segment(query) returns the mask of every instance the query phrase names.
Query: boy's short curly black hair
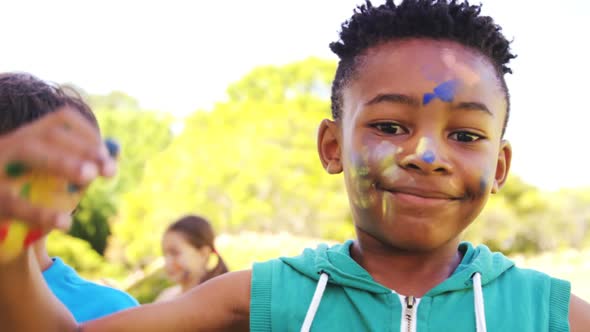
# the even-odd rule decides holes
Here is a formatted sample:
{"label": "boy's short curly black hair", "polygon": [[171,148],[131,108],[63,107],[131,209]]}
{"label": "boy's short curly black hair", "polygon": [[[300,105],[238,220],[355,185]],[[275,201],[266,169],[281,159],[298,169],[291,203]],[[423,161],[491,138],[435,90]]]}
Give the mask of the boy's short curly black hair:
{"label": "boy's short curly black hair", "polygon": [[9,73],[0,73],[0,135],[16,129],[58,109],[63,106],[70,106],[79,112],[93,124],[98,129],[98,123],[90,107],[74,89],[47,82],[44,81],[28,73],[18,72],[11,72]]}
{"label": "boy's short curly black hair", "polygon": [[375,7],[367,0],[365,4],[357,7],[349,20],[343,23],[339,41],[330,44],[330,48],[340,59],[332,87],[332,115],[334,119],[340,119],[342,110],[342,89],[354,74],[357,64],[357,57],[369,48],[388,41],[412,38],[428,38],[440,40],[451,40],[476,50],[485,55],[495,67],[499,79],[506,94],[507,107],[503,133],[507,124],[510,105],[508,90],[504,78],[504,74],[513,72],[507,65],[510,60],[516,57],[510,50],[510,43],[501,32],[501,27],[495,24],[491,17],[480,15],[481,6],[470,5],[468,1],[460,2],[453,0],[405,0],[397,6],[393,0],[387,0],[385,4]]}

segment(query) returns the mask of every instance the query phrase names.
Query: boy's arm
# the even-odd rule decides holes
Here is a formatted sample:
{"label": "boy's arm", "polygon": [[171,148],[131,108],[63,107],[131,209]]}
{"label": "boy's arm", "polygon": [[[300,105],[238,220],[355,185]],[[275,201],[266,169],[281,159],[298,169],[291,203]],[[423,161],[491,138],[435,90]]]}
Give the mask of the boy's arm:
{"label": "boy's arm", "polygon": [[569,313],[570,331],[573,332],[583,332],[590,331],[590,304],[581,299],[573,294],[572,293],[570,300],[570,309]]}
{"label": "boy's arm", "polygon": [[149,332],[172,331],[186,332],[201,331],[248,331],[249,321],[250,283],[251,271],[244,271],[229,273],[213,279],[203,284],[184,295],[172,301],[147,305],[127,310],[78,326],[71,315],[49,290],[42,277],[31,249],[28,256],[22,255],[11,263],[2,265],[0,271],[0,325],[8,331],[82,332]]}
{"label": "boy's arm", "polygon": [[0,265],[0,326],[7,331],[65,331],[74,330],[75,326],[74,319],[64,306],[51,293],[42,277],[36,258],[31,248],[14,259]]}
{"label": "boy's arm", "polygon": [[87,323],[80,327],[77,332],[150,332],[171,331],[186,332],[209,331],[249,331],[249,314],[251,270],[224,274],[208,281],[182,296],[171,301],[151,304],[128,310]]}

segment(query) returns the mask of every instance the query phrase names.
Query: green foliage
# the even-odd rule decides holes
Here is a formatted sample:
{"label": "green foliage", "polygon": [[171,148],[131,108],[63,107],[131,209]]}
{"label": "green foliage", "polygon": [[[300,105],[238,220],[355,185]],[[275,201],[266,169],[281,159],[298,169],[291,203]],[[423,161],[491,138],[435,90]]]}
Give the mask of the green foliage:
{"label": "green foliage", "polygon": [[513,176],[497,196],[491,198],[481,215],[465,232],[465,237],[473,242],[487,244],[491,249],[501,251],[505,253],[534,253],[568,247],[580,248],[590,243],[590,237],[588,233],[590,226],[590,190],[564,190],[557,192],[543,192],[532,186],[525,183],[517,177]]}
{"label": "green foliage", "polygon": [[311,57],[307,59],[283,66],[261,66],[254,69],[242,79],[228,87],[227,92],[231,102],[241,102],[246,100],[259,101],[264,101],[270,103],[281,103],[287,100],[302,96],[311,96],[325,100],[329,100],[331,88],[331,82],[334,77],[336,66],[334,62],[327,61],[317,58]]}
{"label": "green foliage", "polygon": [[115,138],[121,146],[121,152],[119,158],[119,172],[117,177],[112,180],[99,182],[92,185],[81,202],[74,217],[73,225],[69,234],[88,241],[96,252],[103,255],[106,249],[108,237],[111,233],[109,221],[117,214],[122,194],[131,190],[141,181],[144,166],[149,159],[169,145],[172,139],[172,135],[170,129],[171,117],[154,112],[147,112],[139,110],[137,101],[121,92],[115,92],[105,96],[86,96],[90,103],[98,119],[103,137]]}
{"label": "green foliage", "polygon": [[173,285],[173,284],[166,276],[163,269],[161,268],[147,275],[142,278],[137,282],[126,290],[129,294],[133,296],[139,303],[144,304],[153,302],[163,290]]}
{"label": "green foliage", "polygon": [[107,239],[110,234],[110,227],[107,221],[118,212],[116,204],[111,195],[112,191],[109,187],[102,183],[97,183],[90,187],[77,208],[73,220],[72,226],[68,234],[77,238],[83,239],[88,242],[91,246],[98,254],[103,255],[107,246]]}
{"label": "green foliage", "polygon": [[110,186],[117,194],[126,192],[134,188],[141,180],[144,168],[149,159],[165,149],[171,142],[173,138],[170,127],[173,119],[168,115],[162,113],[132,109],[116,109],[94,108],[100,125],[103,137],[113,138],[119,143],[121,150],[119,157],[119,174]]}
{"label": "green foliage", "polygon": [[[289,231],[293,233],[343,239],[353,234],[341,177],[331,177],[324,172],[317,155],[316,136],[318,125],[322,119],[330,116],[329,102],[324,98],[318,98],[316,91],[329,90],[329,80],[335,68],[333,63],[311,59],[279,68],[272,67],[254,71],[243,80],[229,88],[233,101],[217,105],[211,112],[197,112],[187,119],[182,133],[178,135],[166,151],[151,160],[145,171],[142,183],[125,196],[120,220],[113,232],[125,247],[125,261],[139,267],[157,256],[161,235],[167,225],[184,213],[196,213],[208,217],[218,230],[233,232],[245,229],[257,231]],[[272,86],[277,90],[267,95],[261,87],[252,82],[274,82],[280,75],[290,78]],[[291,90],[300,93],[287,98]]]}

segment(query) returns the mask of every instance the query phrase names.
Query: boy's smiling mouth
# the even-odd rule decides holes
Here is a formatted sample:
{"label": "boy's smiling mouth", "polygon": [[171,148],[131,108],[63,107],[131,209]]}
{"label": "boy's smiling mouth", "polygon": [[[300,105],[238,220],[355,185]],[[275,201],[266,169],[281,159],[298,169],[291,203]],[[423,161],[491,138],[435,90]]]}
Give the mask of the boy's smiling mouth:
{"label": "boy's smiling mouth", "polygon": [[445,204],[456,201],[462,200],[463,196],[448,193],[446,192],[432,187],[428,188],[412,186],[393,186],[386,188],[377,183],[374,187],[378,190],[391,194],[395,199],[401,203],[413,205],[430,206]]}

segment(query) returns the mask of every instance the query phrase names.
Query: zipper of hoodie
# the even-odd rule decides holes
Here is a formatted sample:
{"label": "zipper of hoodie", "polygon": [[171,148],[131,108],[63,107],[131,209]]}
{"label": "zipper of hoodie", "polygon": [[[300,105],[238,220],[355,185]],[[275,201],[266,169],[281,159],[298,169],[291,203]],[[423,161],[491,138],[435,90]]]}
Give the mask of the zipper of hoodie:
{"label": "zipper of hoodie", "polygon": [[402,332],[416,332],[416,317],[417,309],[420,299],[413,296],[407,296],[407,297],[398,294],[400,301],[402,305],[402,310],[400,330]]}
{"label": "zipper of hoodie", "polygon": [[406,320],[407,326],[407,332],[415,332],[415,330],[413,327],[413,319],[415,319],[415,309],[416,299],[412,296],[407,296],[405,299],[405,308],[404,319]]}

